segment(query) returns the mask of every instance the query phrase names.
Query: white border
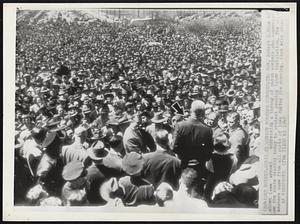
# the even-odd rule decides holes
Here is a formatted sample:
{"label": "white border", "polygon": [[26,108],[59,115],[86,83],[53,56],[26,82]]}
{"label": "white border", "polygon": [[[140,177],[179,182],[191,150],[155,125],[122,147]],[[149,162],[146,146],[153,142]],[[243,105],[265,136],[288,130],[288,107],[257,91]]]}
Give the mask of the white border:
{"label": "white border", "polygon": [[[159,220],[170,221],[175,220],[181,221],[185,220],[194,221],[251,221],[255,220],[260,221],[292,221],[294,218],[294,179],[295,145],[296,116],[297,100],[297,75],[296,66],[297,62],[296,43],[296,3],[208,3],[167,3],[155,4],[151,3],[113,4],[81,4],[4,4],[3,11],[4,26],[3,27],[4,42],[3,47],[4,70],[3,85],[4,106],[3,127],[3,210],[3,219],[13,221],[25,220],[36,221],[46,220],[57,221],[67,220],[78,221],[84,220],[89,221],[110,220],[129,221],[137,220],[154,221]],[[259,215],[256,209],[211,209],[211,213],[199,214],[187,213],[183,214],[177,213],[168,213],[166,209],[158,208],[151,209],[151,213],[143,213],[137,208],[126,208],[118,213],[109,213],[104,211],[101,207],[73,208],[46,209],[48,210],[35,207],[13,207],[13,190],[12,186],[14,173],[13,147],[14,145],[14,125],[15,79],[15,60],[14,62],[16,23],[15,12],[17,7],[21,9],[77,9],[108,8],[290,8],[290,57],[289,92],[290,96],[289,100],[290,110],[289,123],[290,121],[289,162],[289,215]]]}

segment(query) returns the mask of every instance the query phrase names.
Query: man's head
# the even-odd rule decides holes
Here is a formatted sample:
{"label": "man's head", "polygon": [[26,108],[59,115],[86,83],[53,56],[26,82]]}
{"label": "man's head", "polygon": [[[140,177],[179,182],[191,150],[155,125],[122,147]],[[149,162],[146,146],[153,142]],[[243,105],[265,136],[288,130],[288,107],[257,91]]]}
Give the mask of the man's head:
{"label": "man's head", "polygon": [[156,143],[164,148],[167,148],[169,144],[168,132],[165,130],[160,130],[156,132],[155,135],[155,139]]}
{"label": "man's head", "polygon": [[191,116],[195,118],[201,120],[199,119],[203,118],[205,109],[205,103],[203,101],[199,100],[196,100],[192,102],[190,112],[191,112]]}
{"label": "man's head", "polygon": [[217,113],[213,112],[211,112],[211,114],[210,112],[205,120],[205,122],[208,126],[212,127],[215,127],[217,124]]}
{"label": "man's head", "polygon": [[227,134],[223,133],[220,134],[214,137],[214,149],[218,152],[222,153],[229,149],[230,147],[229,136]]}
{"label": "man's head", "polygon": [[81,127],[76,128],[74,131],[74,137],[77,138],[81,138],[79,139],[83,142],[85,141],[87,137],[87,133],[85,128],[80,126]]}
{"label": "man's head", "polygon": [[255,119],[255,115],[254,110],[249,110],[246,115],[246,119],[248,124],[251,124]]}
{"label": "man's head", "polygon": [[34,127],[32,131],[32,136],[35,141],[39,144],[42,144],[44,140],[46,137],[47,132],[46,129],[39,127]]}
{"label": "man's head", "polygon": [[130,126],[136,129],[139,129],[141,126],[142,122],[141,115],[139,114],[134,114],[131,122]]}
{"label": "man's head", "polygon": [[114,149],[116,151],[120,153],[122,153],[123,149],[123,140],[122,142],[123,138],[122,137],[118,135],[116,135],[112,136],[109,140],[109,143],[110,147]]}
{"label": "man's head", "polygon": [[157,202],[160,207],[164,206],[164,202],[173,199],[173,189],[168,183],[164,182],[162,182],[157,188],[155,192],[154,193]]}
{"label": "man's head", "polygon": [[254,124],[252,128],[252,134],[254,138],[258,138],[260,135],[260,125],[258,124]]}
{"label": "man's head", "polygon": [[237,128],[240,124],[240,115],[236,112],[232,112],[227,115],[227,119],[228,127],[231,129]]}
{"label": "man's head", "polygon": [[180,187],[180,188],[184,188],[187,192],[190,195],[196,198],[199,193],[197,189],[198,187],[198,176],[197,171],[192,168],[187,168],[183,170],[179,181]]}
{"label": "man's head", "polygon": [[22,120],[23,124],[28,128],[33,126],[31,125],[33,125],[31,116],[27,115],[23,115],[22,118]]}
{"label": "man's head", "polygon": [[176,115],[171,119],[172,125],[174,128],[176,125],[176,124],[184,119],[184,116],[182,115],[178,115],[180,114]]}

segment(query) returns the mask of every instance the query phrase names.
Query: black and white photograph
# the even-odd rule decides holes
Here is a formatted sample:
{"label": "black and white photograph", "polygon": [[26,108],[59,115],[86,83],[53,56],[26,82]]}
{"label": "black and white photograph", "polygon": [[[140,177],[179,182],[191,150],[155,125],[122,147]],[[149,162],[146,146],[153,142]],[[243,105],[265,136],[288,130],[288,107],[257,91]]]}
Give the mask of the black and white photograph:
{"label": "black and white photograph", "polygon": [[171,213],[213,213],[221,208],[259,210],[260,175],[264,146],[261,136],[262,27],[262,10],[253,8],[246,9],[208,8],[121,8],[116,7],[32,9],[17,7],[16,12],[14,74],[15,83],[14,90],[14,149],[6,149],[13,152],[13,207],[55,207],[56,211],[67,211],[70,207],[91,208],[112,212],[128,209],[133,212],[167,211]]}
{"label": "black and white photograph", "polygon": [[17,10],[16,51],[16,101],[15,172],[14,193],[15,205],[58,206],[81,206],[114,204],[118,206],[170,206],[179,209],[185,204],[197,210],[208,207],[257,207],[259,186],[256,169],[260,155],[260,86],[261,64],[260,13],[256,10],[197,10],[98,9],[94,10]]}

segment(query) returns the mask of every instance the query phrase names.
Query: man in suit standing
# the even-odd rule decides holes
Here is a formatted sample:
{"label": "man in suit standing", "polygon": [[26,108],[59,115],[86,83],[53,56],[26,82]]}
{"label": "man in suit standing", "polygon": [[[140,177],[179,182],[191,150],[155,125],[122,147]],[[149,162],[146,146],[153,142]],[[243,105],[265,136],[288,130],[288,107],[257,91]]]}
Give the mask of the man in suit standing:
{"label": "man in suit standing", "polygon": [[141,128],[141,115],[139,114],[135,114],[131,123],[127,129],[126,129],[124,134],[123,139],[124,148],[126,153],[132,152],[132,151],[140,153],[146,153],[151,151],[155,151],[156,147],[154,140],[150,134]]}
{"label": "man in suit standing", "polygon": [[183,169],[189,166],[193,165],[194,169],[197,170],[198,174],[200,178],[205,177],[207,173],[205,166],[206,161],[208,161],[211,157],[213,149],[213,142],[212,135],[213,137],[212,129],[204,124],[202,122],[204,116],[205,104],[202,100],[196,100],[192,102],[190,112],[190,117],[185,121],[180,122],[176,124],[174,132],[173,150],[178,156],[182,161],[181,165]]}

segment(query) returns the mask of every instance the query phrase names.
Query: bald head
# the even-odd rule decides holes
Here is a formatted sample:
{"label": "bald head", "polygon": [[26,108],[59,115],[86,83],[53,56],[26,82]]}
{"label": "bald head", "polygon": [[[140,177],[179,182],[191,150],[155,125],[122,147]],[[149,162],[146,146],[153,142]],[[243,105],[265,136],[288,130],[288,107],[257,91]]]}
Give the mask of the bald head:
{"label": "bald head", "polygon": [[192,116],[199,118],[203,117],[204,115],[205,107],[205,103],[203,101],[199,100],[196,100],[192,102],[190,111]]}

